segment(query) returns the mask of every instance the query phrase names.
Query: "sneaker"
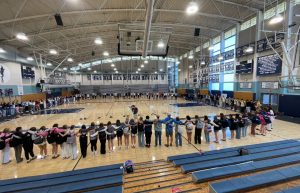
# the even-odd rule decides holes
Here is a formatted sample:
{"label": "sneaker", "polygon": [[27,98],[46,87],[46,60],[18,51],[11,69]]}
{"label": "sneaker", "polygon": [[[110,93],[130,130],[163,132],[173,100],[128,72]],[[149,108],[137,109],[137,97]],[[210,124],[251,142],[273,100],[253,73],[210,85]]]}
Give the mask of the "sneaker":
{"label": "sneaker", "polygon": [[32,160],[27,160],[27,163],[30,163],[31,161]]}
{"label": "sneaker", "polygon": [[30,159],[33,160],[37,158],[37,156],[35,156]]}
{"label": "sneaker", "polygon": [[164,145],[167,147],[169,147],[169,145],[167,144]]}

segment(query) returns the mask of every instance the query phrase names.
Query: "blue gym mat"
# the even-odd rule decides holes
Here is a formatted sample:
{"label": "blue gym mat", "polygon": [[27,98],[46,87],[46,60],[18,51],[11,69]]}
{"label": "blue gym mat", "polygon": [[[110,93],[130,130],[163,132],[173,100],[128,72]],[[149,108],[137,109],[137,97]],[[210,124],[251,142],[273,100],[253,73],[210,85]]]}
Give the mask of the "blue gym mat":
{"label": "blue gym mat", "polygon": [[178,103],[174,104],[169,104],[177,107],[186,107],[201,106],[207,106],[205,104],[201,103]]}
{"label": "blue gym mat", "polygon": [[41,114],[60,114],[73,113],[77,113],[83,110],[85,108],[74,108],[70,109],[50,109],[42,110],[38,113]]}

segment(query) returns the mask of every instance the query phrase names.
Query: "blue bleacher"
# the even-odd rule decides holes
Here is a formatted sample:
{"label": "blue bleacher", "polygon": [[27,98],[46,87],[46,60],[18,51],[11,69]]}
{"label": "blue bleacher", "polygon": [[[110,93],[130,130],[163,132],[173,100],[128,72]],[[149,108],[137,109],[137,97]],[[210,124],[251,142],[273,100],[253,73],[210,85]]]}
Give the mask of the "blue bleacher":
{"label": "blue bleacher", "polygon": [[296,154],[294,155],[280,157],[266,160],[258,161],[236,165],[225,166],[220,168],[215,168],[201,171],[193,172],[192,175],[194,182],[198,183],[205,182],[210,180],[214,180],[226,177],[231,177],[235,175],[244,174],[268,169],[287,165],[296,163],[300,163],[300,154]]}
{"label": "blue bleacher", "polygon": [[[83,192],[91,190],[107,188],[107,187],[116,186],[121,186],[123,183],[123,177],[121,176],[116,176],[112,177],[102,178],[100,181],[99,179],[87,180],[71,183],[59,185],[45,187],[43,188],[33,189],[26,191],[19,191],[22,193],[33,193],[38,192],[57,193],[77,192]],[[14,191],[9,191],[6,190],[2,192],[16,192]]]}
{"label": "blue bleacher", "polygon": [[275,193],[299,193],[300,191],[300,186],[296,187],[284,190],[277,192]]}
{"label": "blue bleacher", "polygon": [[51,174],[41,175],[29,177],[19,178],[15,179],[1,180],[0,183],[0,187],[6,185],[21,183],[36,181],[47,179],[47,180],[51,179],[55,178],[54,179],[62,177],[69,177],[74,175],[90,173],[97,172],[113,170],[117,170],[118,171],[117,173],[124,171],[119,168],[124,164],[120,163],[120,164],[116,164],[104,166],[95,167],[91,168],[82,169],[71,171],[64,172]]}
{"label": "blue bleacher", "polygon": [[300,147],[291,147],[293,148],[289,148],[277,150],[266,152],[259,153],[242,156],[225,158],[220,160],[214,160],[206,161],[198,163],[183,165],[181,167],[182,172],[185,173],[192,172],[194,171],[208,169],[218,167],[222,167],[224,166],[237,164],[251,161],[255,161],[273,158],[278,157],[299,153],[300,149]]}
{"label": "blue bleacher", "polygon": [[85,192],[86,193],[122,193],[123,191],[123,187],[121,186],[117,186],[115,187],[107,188],[96,190]]}
{"label": "blue bleacher", "polygon": [[202,155],[201,155],[198,153],[182,154],[184,155],[169,156],[167,159],[168,161],[172,161],[181,159],[185,159],[195,157],[210,155],[214,154],[223,153],[227,152],[236,151],[242,147],[245,148],[254,148],[268,146],[280,144],[291,143],[291,142],[295,142],[295,140],[281,140],[283,141],[279,141],[263,143],[251,145],[241,146],[229,148],[227,148],[219,150],[214,150],[206,152]]}
{"label": "blue bleacher", "polygon": [[244,192],[248,190],[251,190],[256,189],[275,184],[282,182],[287,182],[287,181],[300,178],[300,166],[294,166],[292,167],[284,168],[266,172],[258,174],[237,178],[209,184],[211,193],[223,193]]}
{"label": "blue bleacher", "polygon": [[5,180],[0,181],[0,192],[21,192],[25,193],[44,192],[52,193],[73,192],[94,191],[101,192],[105,192],[104,189],[111,188],[115,188],[111,190],[118,190],[112,192],[122,192],[123,179],[123,175],[124,171],[119,167],[123,164],[113,164],[115,165],[103,166],[97,167],[59,173],[15,179]]}
{"label": "blue bleacher", "polygon": [[[189,164],[201,162],[205,161],[212,160],[220,159],[230,157],[239,156],[239,152],[236,150],[237,151],[227,152],[226,152],[222,154],[216,154],[204,156],[200,156],[192,158],[176,160],[172,161],[175,166],[179,166]],[[296,141],[294,142],[282,144],[277,144],[268,146],[260,147],[253,147],[247,148],[251,154],[270,151],[281,149],[289,148],[293,147],[300,146],[300,142]]]}

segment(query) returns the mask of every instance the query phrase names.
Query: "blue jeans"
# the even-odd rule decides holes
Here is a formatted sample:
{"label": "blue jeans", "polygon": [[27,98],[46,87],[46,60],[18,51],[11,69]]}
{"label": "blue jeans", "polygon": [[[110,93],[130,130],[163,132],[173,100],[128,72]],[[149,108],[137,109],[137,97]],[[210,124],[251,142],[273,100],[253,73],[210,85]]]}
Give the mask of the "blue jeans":
{"label": "blue jeans", "polygon": [[138,133],[138,143],[139,147],[144,147],[145,145],[145,132],[143,131],[139,132]]}
{"label": "blue jeans", "polygon": [[247,133],[248,126],[245,126],[241,128],[241,134],[242,132],[241,136],[243,137],[246,137]]}
{"label": "blue jeans", "polygon": [[205,138],[206,142],[209,143],[210,141],[210,139],[209,132],[205,131],[204,130]]}
{"label": "blue jeans", "polygon": [[175,141],[176,147],[181,146],[182,146],[182,134],[181,134],[177,132],[176,134],[175,132]]}
{"label": "blue jeans", "polygon": [[238,127],[236,130],[236,139],[240,139],[241,137],[241,127]]}
{"label": "blue jeans", "polygon": [[162,131],[155,131],[155,144],[156,146],[159,145],[161,146],[161,139]]}

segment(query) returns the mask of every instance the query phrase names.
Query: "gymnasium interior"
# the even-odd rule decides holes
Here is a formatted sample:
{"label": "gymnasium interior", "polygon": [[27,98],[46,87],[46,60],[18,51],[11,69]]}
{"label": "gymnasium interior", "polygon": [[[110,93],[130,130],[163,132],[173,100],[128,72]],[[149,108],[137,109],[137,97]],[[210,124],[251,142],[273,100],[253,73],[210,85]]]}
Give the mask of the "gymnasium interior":
{"label": "gymnasium interior", "polygon": [[80,192],[93,193],[237,193],[300,193],[300,90],[300,0],[0,0],[0,192],[27,193],[43,192],[52,193]]}

